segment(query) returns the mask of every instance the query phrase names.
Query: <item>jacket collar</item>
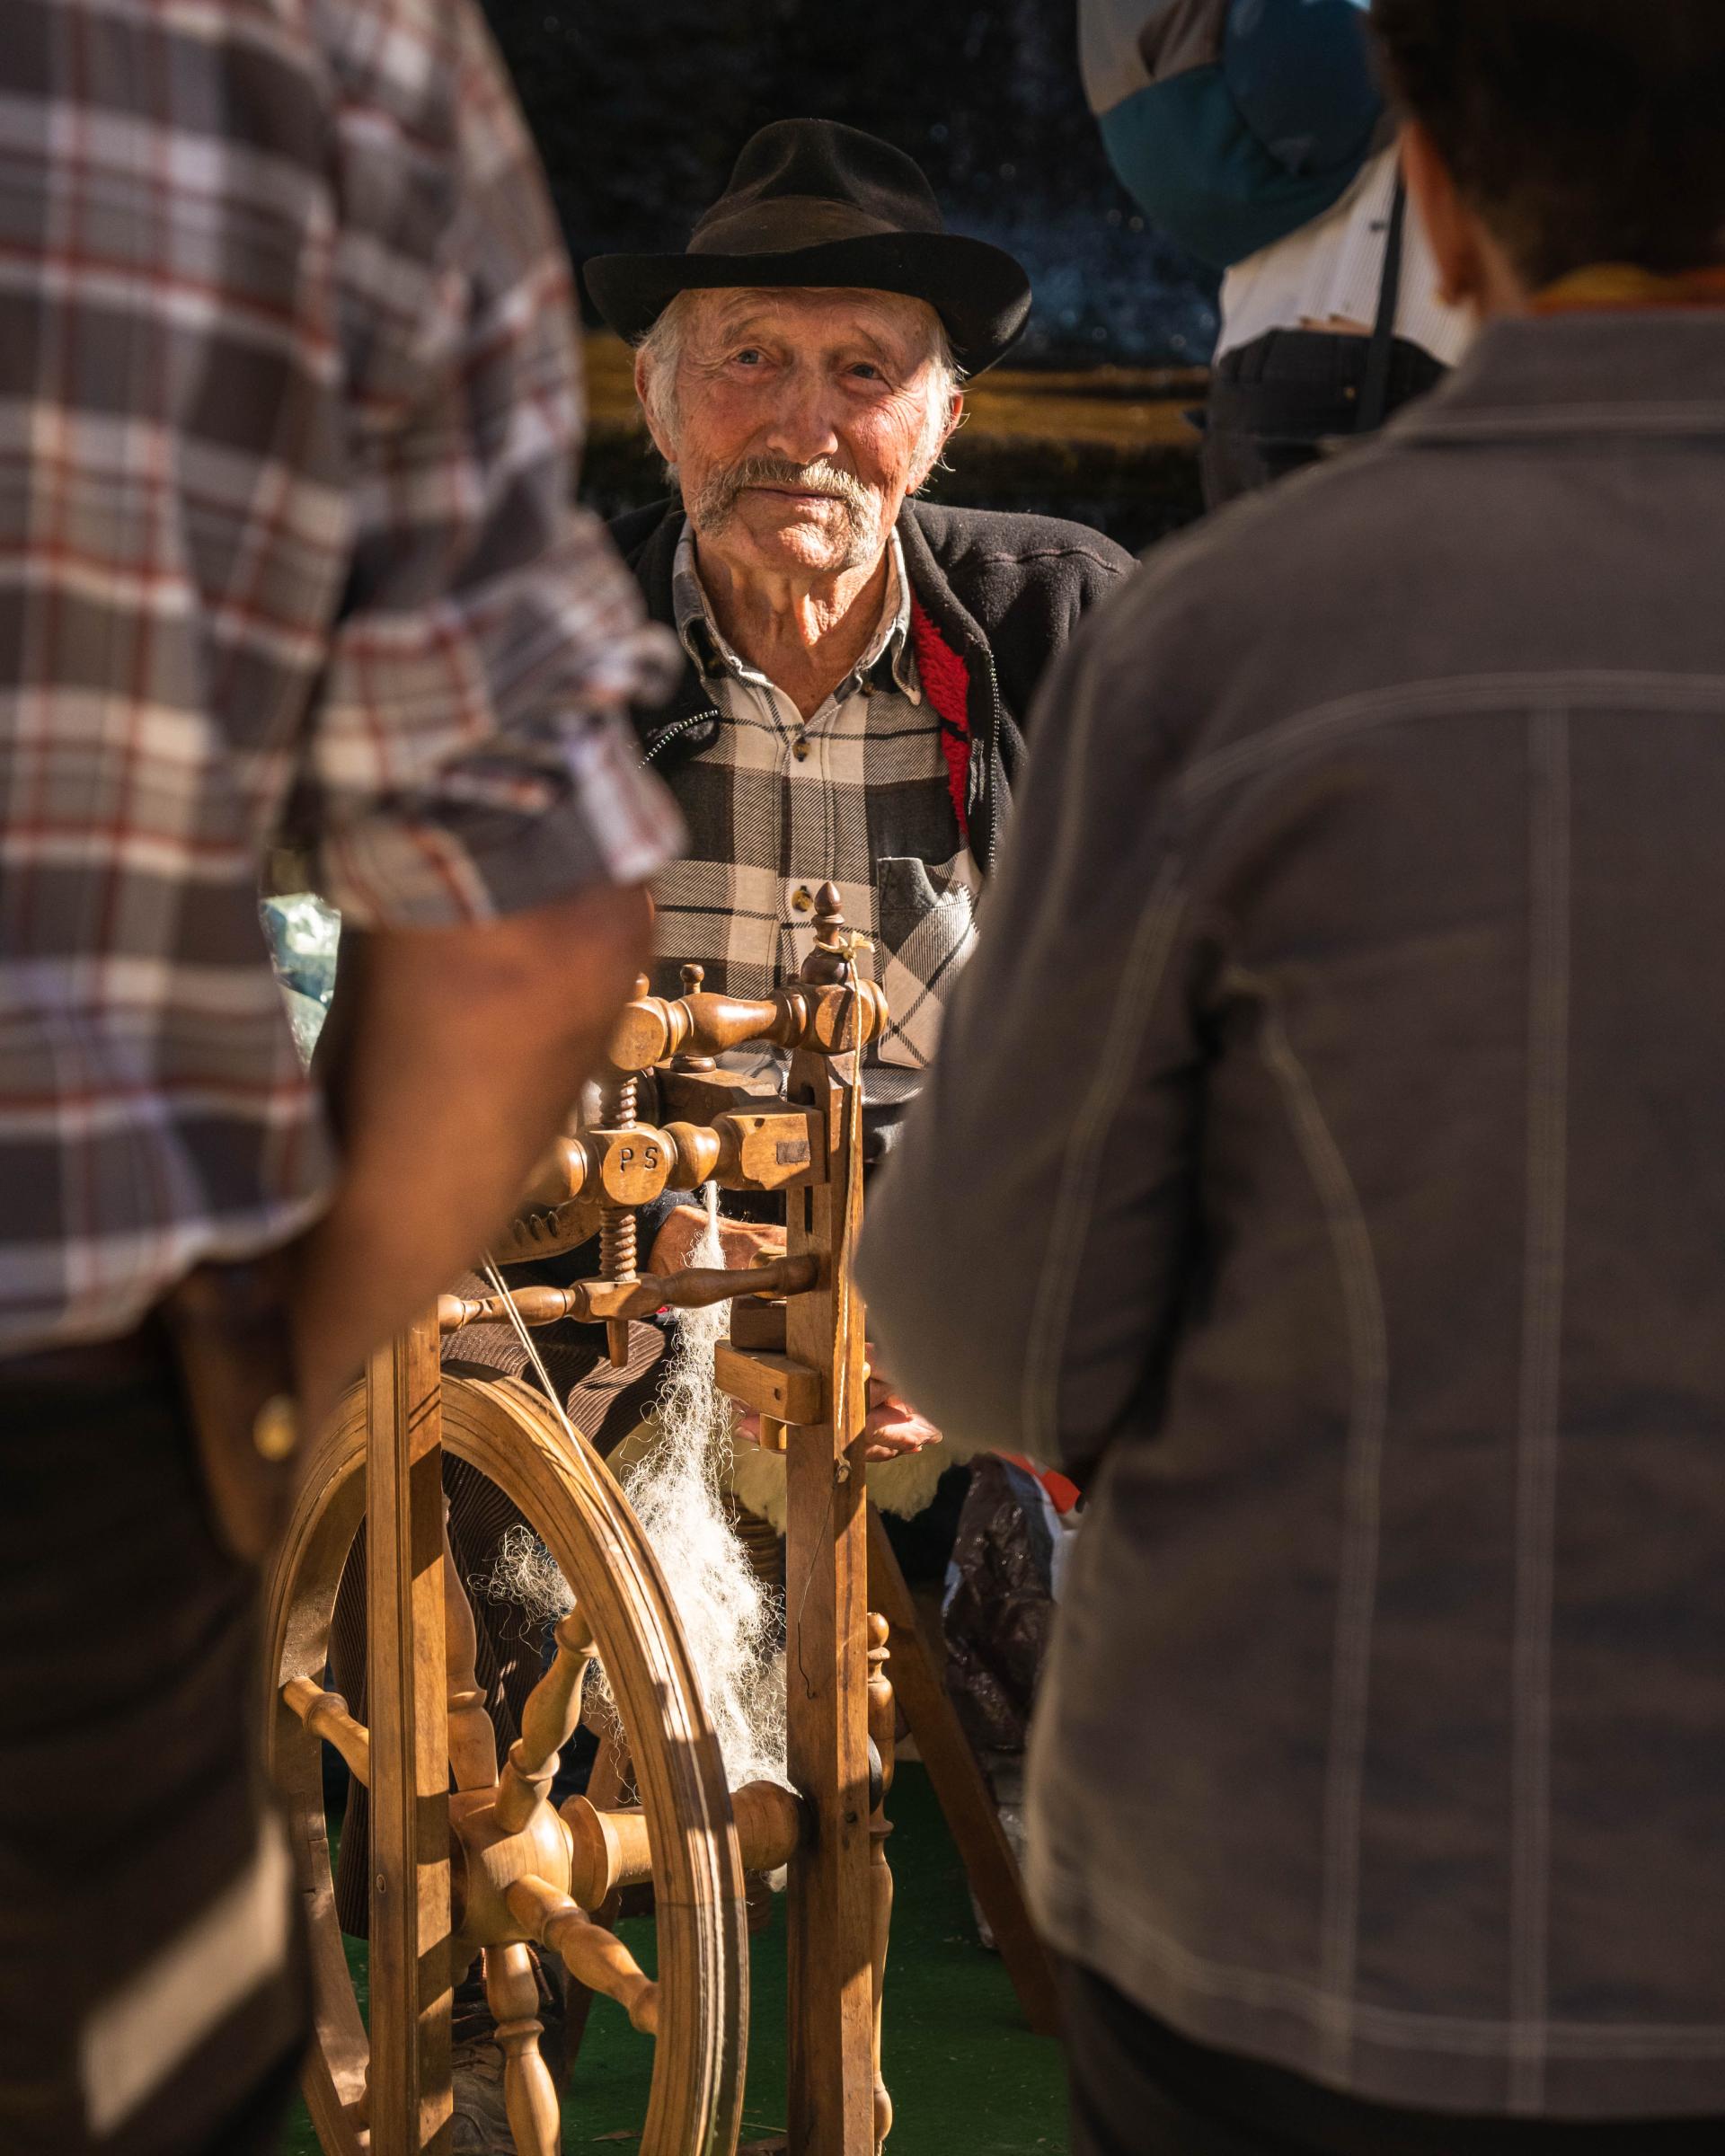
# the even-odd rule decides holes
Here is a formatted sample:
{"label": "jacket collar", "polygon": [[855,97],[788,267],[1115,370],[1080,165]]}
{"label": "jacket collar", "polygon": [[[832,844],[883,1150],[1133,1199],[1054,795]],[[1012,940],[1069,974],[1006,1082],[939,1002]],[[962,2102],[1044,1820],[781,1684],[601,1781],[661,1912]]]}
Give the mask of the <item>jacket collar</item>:
{"label": "jacket collar", "polygon": [[[992,661],[984,631],[952,588],[921,526],[916,502],[906,502],[896,528],[910,594],[933,620],[946,640],[973,662],[973,678],[979,684],[992,680]],[[687,520],[680,499],[666,501],[662,513],[642,543],[629,552],[630,564],[642,589],[650,618],[676,629],[677,617],[675,585],[677,557]],[[636,714],[637,726],[650,756],[669,735],[684,736],[698,714],[709,713],[717,721],[711,694],[695,665],[686,666],[668,704],[654,711]],[[1013,723],[1013,714],[1001,715]]]}
{"label": "jacket collar", "polygon": [[1568,314],[1551,317],[1506,319],[1488,325],[1460,367],[1446,383],[1393,422],[1384,438],[1406,445],[1610,437],[1700,439],[1725,437],[1725,310],[1659,310]]}

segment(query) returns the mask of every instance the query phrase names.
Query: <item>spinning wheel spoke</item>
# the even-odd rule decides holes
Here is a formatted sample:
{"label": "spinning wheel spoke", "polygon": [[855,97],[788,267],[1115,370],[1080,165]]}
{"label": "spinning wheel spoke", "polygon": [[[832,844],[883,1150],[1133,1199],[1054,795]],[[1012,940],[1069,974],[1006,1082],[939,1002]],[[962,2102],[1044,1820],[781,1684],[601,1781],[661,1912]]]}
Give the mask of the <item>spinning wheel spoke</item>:
{"label": "spinning wheel spoke", "polygon": [[[598,1749],[588,1777],[587,1794],[588,1804],[603,1815],[619,1806],[630,1780],[624,1749],[616,1727],[607,1719],[599,1733]],[[594,1996],[592,1990],[573,1976],[566,1994],[565,2038],[569,2071],[572,2072],[579,2054]],[[593,1922],[606,1929],[614,1929],[621,1909],[621,1890],[615,1887],[602,1902],[588,1908]]]}
{"label": "spinning wheel spoke", "polygon": [[281,1699],[309,1732],[329,1743],[340,1754],[354,1777],[367,1789],[371,1780],[370,1739],[368,1731],[351,1716],[342,1695],[323,1690],[308,1677],[298,1675],[282,1687]]}
{"label": "spinning wheel spoke", "polygon": [[522,1710],[520,1735],[498,1780],[497,1817],[510,1832],[520,1832],[536,1804],[544,1798],[557,1771],[562,1748],[574,1734],[579,1721],[585,1681],[597,1652],[590,1630],[578,1608],[571,1611],[553,1630],[556,1652],[551,1667],[528,1695]]}
{"label": "spinning wheel spoke", "polygon": [[647,1976],[622,1940],[588,1916],[575,1902],[543,1880],[530,1876],[514,1882],[506,1897],[509,1912],[535,1940],[560,1955],[571,1975],[591,1990],[619,2001],[637,2030],[656,2035],[659,2025],[659,1986]]}

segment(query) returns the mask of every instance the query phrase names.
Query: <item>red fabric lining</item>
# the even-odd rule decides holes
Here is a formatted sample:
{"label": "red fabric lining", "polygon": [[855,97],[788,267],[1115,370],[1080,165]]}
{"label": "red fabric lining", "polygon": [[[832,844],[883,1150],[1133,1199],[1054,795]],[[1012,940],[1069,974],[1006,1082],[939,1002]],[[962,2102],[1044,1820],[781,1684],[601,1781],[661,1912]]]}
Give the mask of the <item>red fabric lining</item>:
{"label": "red fabric lining", "polygon": [[1057,1470],[1040,1466],[1024,1455],[1000,1452],[996,1457],[1023,1471],[1041,1485],[1057,1514],[1065,1515],[1073,1511],[1081,1500],[1082,1493],[1077,1485]]}
{"label": "red fabric lining", "polygon": [[965,661],[943,638],[933,620],[912,596],[911,627],[922,689],[942,721],[941,744],[947,768],[949,789],[962,843],[969,844],[968,804],[971,739],[969,714],[970,676]]}

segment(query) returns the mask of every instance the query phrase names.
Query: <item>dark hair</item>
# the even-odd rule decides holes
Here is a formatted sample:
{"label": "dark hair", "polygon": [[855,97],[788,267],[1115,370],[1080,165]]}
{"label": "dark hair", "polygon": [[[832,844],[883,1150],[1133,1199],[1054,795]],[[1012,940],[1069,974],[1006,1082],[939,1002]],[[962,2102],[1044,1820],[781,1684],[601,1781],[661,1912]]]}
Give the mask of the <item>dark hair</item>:
{"label": "dark hair", "polygon": [[1597,261],[1627,262],[1668,274],[1725,261],[1725,0],[1373,0],[1373,15],[1393,91],[1404,110],[1426,128],[1468,204],[1487,225],[1525,279],[1536,287]]}

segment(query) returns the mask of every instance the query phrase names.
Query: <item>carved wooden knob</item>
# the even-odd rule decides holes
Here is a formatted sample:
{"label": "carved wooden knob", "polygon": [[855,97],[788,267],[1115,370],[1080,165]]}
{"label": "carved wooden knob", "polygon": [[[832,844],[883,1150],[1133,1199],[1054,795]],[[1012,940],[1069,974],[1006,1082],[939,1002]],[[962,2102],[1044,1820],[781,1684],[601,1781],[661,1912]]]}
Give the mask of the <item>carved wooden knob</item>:
{"label": "carved wooden knob", "polygon": [[639,1125],[594,1131],[587,1140],[590,1154],[597,1154],[597,1183],[606,1199],[614,1206],[632,1208],[653,1201],[665,1188],[676,1154],[663,1133],[650,1126]]}
{"label": "carved wooden knob", "polygon": [[854,977],[850,940],[843,915],[841,894],[833,881],[822,882],[815,895],[815,945],[801,967],[801,979],[810,985],[832,985],[846,982]]}

